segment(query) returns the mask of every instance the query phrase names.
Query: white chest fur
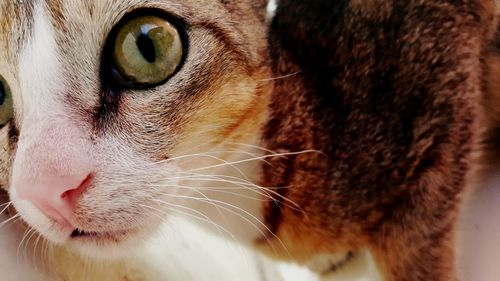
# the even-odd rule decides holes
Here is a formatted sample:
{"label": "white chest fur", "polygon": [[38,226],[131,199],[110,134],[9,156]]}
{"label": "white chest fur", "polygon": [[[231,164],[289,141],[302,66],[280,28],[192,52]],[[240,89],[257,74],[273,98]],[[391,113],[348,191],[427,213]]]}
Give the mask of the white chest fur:
{"label": "white chest fur", "polygon": [[[272,262],[263,260],[258,256],[248,250],[228,241],[224,241],[182,220],[174,218],[164,226],[162,233],[157,238],[153,239],[142,248],[133,252],[125,259],[114,262],[90,261],[71,254],[64,250],[53,251],[49,254],[33,253],[33,243],[25,243],[19,247],[25,229],[19,224],[7,224],[0,229],[0,273],[1,281],[79,281],[96,280],[119,281],[162,281],[166,280],[181,281],[240,280],[244,281],[275,280],[281,279]],[[1,216],[1,221],[5,220],[8,216]],[[48,262],[52,262],[52,266],[47,266]]]}

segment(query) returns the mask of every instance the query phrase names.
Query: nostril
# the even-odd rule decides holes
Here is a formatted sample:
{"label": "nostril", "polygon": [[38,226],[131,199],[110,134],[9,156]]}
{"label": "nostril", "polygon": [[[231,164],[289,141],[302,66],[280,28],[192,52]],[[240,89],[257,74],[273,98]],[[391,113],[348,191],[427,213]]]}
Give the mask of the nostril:
{"label": "nostril", "polygon": [[84,192],[86,192],[91,185],[92,184],[93,176],[92,174],[88,174],[80,183],[79,185],[71,189],[67,190],[61,194],[61,199],[67,202],[71,204],[69,205],[74,205]]}

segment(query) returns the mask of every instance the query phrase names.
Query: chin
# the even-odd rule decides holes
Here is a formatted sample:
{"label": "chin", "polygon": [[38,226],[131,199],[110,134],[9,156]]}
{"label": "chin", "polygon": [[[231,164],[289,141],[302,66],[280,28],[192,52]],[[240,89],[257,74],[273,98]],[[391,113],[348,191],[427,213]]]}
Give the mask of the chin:
{"label": "chin", "polygon": [[113,232],[87,232],[78,230],[74,230],[63,245],[81,256],[104,260],[112,260],[122,258],[127,256],[142,245],[158,231],[159,226],[143,226],[139,228]]}
{"label": "chin", "polygon": [[163,221],[159,218],[150,218],[146,219],[140,224],[129,223],[127,228],[116,230],[96,231],[86,230],[84,226],[74,227],[62,227],[50,219],[28,202],[13,199],[14,206],[26,225],[34,229],[38,232],[48,241],[53,244],[67,249],[83,257],[87,257],[95,259],[108,260],[118,259],[128,255],[158,232]]}

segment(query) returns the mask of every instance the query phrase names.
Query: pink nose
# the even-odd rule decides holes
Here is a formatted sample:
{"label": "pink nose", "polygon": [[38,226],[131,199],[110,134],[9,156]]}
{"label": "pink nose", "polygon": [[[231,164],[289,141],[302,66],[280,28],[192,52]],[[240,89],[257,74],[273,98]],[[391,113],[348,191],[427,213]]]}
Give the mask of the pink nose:
{"label": "pink nose", "polygon": [[19,199],[31,201],[36,206],[46,215],[55,221],[64,228],[72,230],[74,228],[71,223],[75,208],[80,197],[90,186],[92,179],[92,175],[84,171],[72,175],[60,176],[54,176],[50,177],[50,181],[27,185],[20,185],[17,189]]}
{"label": "pink nose", "polygon": [[93,176],[93,163],[89,153],[91,146],[90,142],[81,129],[74,127],[70,123],[59,120],[50,120],[50,122],[37,122],[30,126],[25,126],[20,136],[13,166],[12,181],[11,185],[15,190],[19,199],[29,201],[35,205],[38,209],[65,229],[71,231],[74,227],[74,213],[80,199],[92,184]]}

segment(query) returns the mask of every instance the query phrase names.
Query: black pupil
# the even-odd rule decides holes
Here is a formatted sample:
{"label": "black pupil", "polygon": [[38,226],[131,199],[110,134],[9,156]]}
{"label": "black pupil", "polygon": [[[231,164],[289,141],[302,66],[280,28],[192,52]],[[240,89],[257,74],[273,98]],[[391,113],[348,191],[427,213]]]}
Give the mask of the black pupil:
{"label": "black pupil", "polygon": [[0,106],[4,104],[6,95],[5,87],[4,87],[3,83],[0,82]]}
{"label": "black pupil", "polygon": [[147,33],[142,32],[139,36],[136,41],[136,44],[144,59],[150,63],[154,62],[156,58],[156,55],[154,43]]}

